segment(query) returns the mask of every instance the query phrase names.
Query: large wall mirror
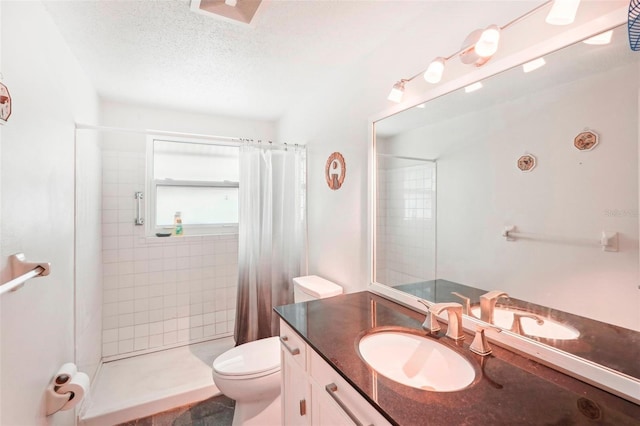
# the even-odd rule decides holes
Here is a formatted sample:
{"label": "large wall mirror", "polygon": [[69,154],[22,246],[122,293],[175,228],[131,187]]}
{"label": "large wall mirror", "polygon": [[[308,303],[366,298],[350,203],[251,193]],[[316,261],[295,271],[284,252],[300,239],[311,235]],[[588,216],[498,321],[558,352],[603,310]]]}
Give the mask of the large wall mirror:
{"label": "large wall mirror", "polygon": [[638,163],[640,54],[630,51],[625,26],[614,29],[609,44],[590,44],[579,42],[544,56],[545,65],[525,73],[521,65],[482,81],[482,89],[467,93],[463,88],[375,122],[375,179],[374,282],[434,302],[458,302],[466,306],[466,314],[481,319],[480,297],[493,290],[506,294],[494,293],[491,323],[520,335],[640,379],[640,309],[638,231]]}

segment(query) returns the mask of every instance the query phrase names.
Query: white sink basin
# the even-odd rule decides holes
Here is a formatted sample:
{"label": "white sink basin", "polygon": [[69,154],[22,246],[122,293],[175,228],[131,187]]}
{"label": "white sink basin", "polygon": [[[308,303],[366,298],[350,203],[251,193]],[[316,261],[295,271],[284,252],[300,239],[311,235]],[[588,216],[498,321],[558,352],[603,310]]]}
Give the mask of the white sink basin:
{"label": "white sink basin", "polygon": [[[543,317],[544,323],[539,325],[533,318],[522,317],[521,320],[522,330],[524,334],[531,336],[550,339],[567,340],[577,339],[580,335],[579,331],[571,327]],[[517,310],[512,310],[496,307],[494,310],[494,325],[508,330],[512,328],[514,313],[526,314],[528,312]],[[470,309],[475,317],[480,318],[480,307],[478,306]]]}
{"label": "white sink basin", "polygon": [[476,374],[472,365],[460,354],[437,341],[420,336],[399,331],[383,331],[364,336],[359,343],[360,354],[367,364],[380,374],[390,379],[405,385],[424,390],[443,392],[449,392],[462,389],[470,385],[474,381]]}

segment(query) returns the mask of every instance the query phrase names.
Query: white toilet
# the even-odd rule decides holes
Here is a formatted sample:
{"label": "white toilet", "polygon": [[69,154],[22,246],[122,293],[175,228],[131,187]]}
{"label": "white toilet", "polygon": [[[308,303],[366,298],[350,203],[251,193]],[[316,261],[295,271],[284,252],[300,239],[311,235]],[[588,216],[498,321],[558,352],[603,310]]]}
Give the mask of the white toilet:
{"label": "white toilet", "polygon": [[[233,426],[276,426],[281,424],[280,386],[281,382],[280,367],[280,347],[279,338],[275,336],[243,344],[232,349],[217,357],[213,363],[212,373],[214,382],[222,393],[236,401],[233,422]],[[301,302],[330,297],[342,294],[343,289],[336,284],[315,275],[294,278],[294,302]]]}

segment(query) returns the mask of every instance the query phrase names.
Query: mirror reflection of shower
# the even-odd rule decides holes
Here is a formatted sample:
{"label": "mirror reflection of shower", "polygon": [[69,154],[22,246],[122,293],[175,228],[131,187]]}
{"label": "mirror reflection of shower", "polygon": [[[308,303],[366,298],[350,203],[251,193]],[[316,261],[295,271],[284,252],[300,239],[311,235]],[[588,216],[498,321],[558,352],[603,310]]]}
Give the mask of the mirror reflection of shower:
{"label": "mirror reflection of shower", "polygon": [[436,160],[377,153],[377,176],[376,260],[375,281],[392,286],[435,279],[436,231]]}

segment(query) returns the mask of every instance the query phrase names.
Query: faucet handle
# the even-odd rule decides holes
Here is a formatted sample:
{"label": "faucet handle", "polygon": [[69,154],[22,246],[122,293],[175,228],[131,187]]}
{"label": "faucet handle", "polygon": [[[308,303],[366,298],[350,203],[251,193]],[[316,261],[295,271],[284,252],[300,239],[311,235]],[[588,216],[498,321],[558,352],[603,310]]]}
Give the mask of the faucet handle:
{"label": "faucet handle", "polygon": [[544,320],[538,316],[534,314],[520,313],[513,313],[513,322],[510,331],[520,335],[524,335],[521,322],[521,318],[529,318],[535,320],[538,325],[544,324]]}
{"label": "faucet handle", "polygon": [[427,308],[426,317],[421,327],[430,334],[434,334],[438,332],[441,328],[437,320],[436,316],[431,310],[431,306],[425,301],[421,299],[416,299]]}
{"label": "faucet handle", "polygon": [[436,334],[441,328],[437,320],[437,316],[432,312],[430,310],[426,312],[426,317],[422,325],[422,328],[426,331],[431,334]]}
{"label": "faucet handle", "polygon": [[486,329],[490,328],[500,333],[501,329],[494,326],[488,326],[476,325],[476,329],[474,338],[471,344],[469,349],[473,352],[477,354],[482,356],[486,356],[492,353],[492,350],[486,338],[485,333]]}

